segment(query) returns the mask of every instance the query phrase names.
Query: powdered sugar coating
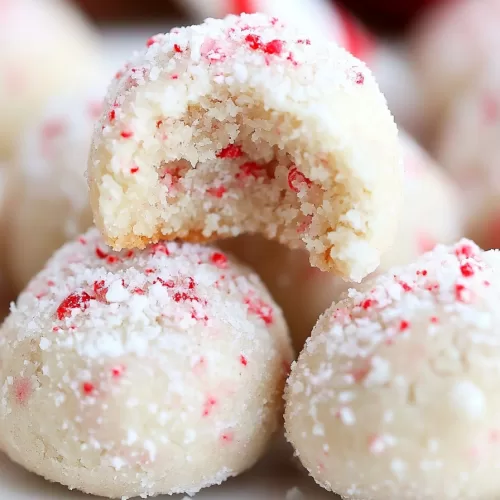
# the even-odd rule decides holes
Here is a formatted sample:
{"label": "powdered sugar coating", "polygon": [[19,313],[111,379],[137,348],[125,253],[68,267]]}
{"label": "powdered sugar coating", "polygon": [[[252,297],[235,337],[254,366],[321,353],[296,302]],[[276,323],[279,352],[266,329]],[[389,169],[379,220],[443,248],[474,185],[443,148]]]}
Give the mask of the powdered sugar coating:
{"label": "powdered sugar coating", "polygon": [[366,283],[361,291],[352,290],[321,317],[297,362],[293,365],[286,392],[287,405],[285,418],[288,438],[294,446],[300,459],[319,484],[351,499],[394,500],[469,499],[494,498],[500,492],[500,481],[494,472],[500,465],[498,416],[500,401],[498,396],[500,343],[498,334],[500,287],[500,252],[484,252],[469,240],[462,240],[453,246],[439,246],[407,267],[396,268]]}
{"label": "powdered sugar coating", "polygon": [[[385,272],[391,267],[410,263],[422,254],[432,249],[438,243],[452,243],[463,235],[463,217],[459,191],[447,174],[405,133],[400,134],[405,174],[403,202],[397,235],[392,248],[382,255],[381,264],[375,273]],[[307,252],[303,250],[293,250],[255,235],[247,235],[221,243],[221,247],[231,252],[255,269],[277,302],[283,309],[296,350],[300,351],[320,315],[345,291],[353,285],[329,273],[320,271],[310,266]]]}
{"label": "powdered sugar coating", "polygon": [[62,247],[22,293],[3,326],[0,339],[1,384],[0,397],[1,446],[16,462],[47,478],[87,492],[115,498],[182,492],[191,493],[244,471],[258,459],[281,418],[283,385],[292,353],[281,312],[255,274],[216,249],[189,244],[161,243],[145,250],[114,253],[105,245],[96,229],[92,229],[77,240]]}
{"label": "powdered sugar coating", "polygon": [[0,7],[0,65],[2,69],[0,77],[0,159],[10,159],[15,150],[18,138],[24,128],[43,108],[47,99],[69,89],[84,89],[95,76],[99,68],[99,55],[97,49],[96,34],[81,16],[69,3],[62,0],[2,0]]}
{"label": "powdered sugar coating", "polygon": [[92,216],[88,200],[89,196],[85,173],[92,133],[96,121],[101,115],[103,89],[94,88],[83,95],[70,94],[52,99],[42,113],[24,132],[17,148],[9,174],[8,189],[13,209],[8,219],[6,246],[8,270],[17,291],[21,291],[51,256],[61,245],[89,228],[92,223]]}
{"label": "powdered sugar coating", "polygon": [[400,200],[402,178],[396,127],[383,97],[365,65],[334,44],[314,42],[283,26],[277,19],[257,14],[207,20],[203,25],[179,29],[151,38],[144,49],[119,74],[107,97],[107,106],[94,137],[88,172],[94,218],[109,244],[116,248],[144,247],[147,242],[167,239],[206,240],[257,232],[295,248],[305,244],[313,265],[353,280],[359,280],[378,265],[380,253],[392,242],[395,212]]}

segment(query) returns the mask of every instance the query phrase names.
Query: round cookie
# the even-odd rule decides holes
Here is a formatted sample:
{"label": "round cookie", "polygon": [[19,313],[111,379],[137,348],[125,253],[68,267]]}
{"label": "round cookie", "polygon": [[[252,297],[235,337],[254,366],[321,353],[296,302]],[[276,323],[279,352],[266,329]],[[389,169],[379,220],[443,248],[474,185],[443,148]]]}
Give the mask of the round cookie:
{"label": "round cookie", "polygon": [[279,427],[282,415],[282,392],[292,354],[283,315],[255,274],[215,248],[190,244],[160,243],[141,251],[111,252],[95,228],[60,249],[23,292],[2,328],[0,339],[0,383],[2,396],[0,405],[1,447],[16,462],[46,478],[89,493],[115,498],[180,493],[193,494],[203,487],[218,483],[249,468],[261,455],[274,431]]}
{"label": "round cookie", "polygon": [[[431,249],[438,243],[452,243],[463,235],[461,201],[457,188],[443,170],[433,162],[425,152],[406,134],[400,134],[403,153],[405,175],[403,205],[396,239],[391,249],[383,255],[377,272],[384,272],[392,266],[409,263],[423,253]],[[254,235],[245,235],[219,244],[222,248],[231,252],[255,269],[283,310],[290,329],[296,352],[300,351],[318,318],[340,294],[352,285],[329,273],[320,271],[310,266],[307,252],[303,250],[291,250],[282,245]]]}
{"label": "round cookie", "polygon": [[70,7],[69,2],[58,0],[2,0],[0,7],[0,65],[2,69],[0,73],[0,159],[9,159],[16,145],[19,134],[30,120],[40,112],[48,98],[68,89],[84,89],[97,72],[99,59],[95,34],[81,17],[77,11]]}
{"label": "round cookie", "polygon": [[469,240],[448,247],[440,245],[407,267],[397,268],[366,283],[361,291],[352,290],[321,317],[292,371],[287,384],[285,422],[288,437],[301,461],[318,483],[348,499],[380,500],[491,499],[500,495],[500,480],[495,472],[500,465],[499,429],[500,337],[498,333],[500,289],[500,252],[484,252]]}
{"label": "round cookie", "polygon": [[410,35],[410,56],[421,85],[423,106],[425,113],[423,134],[427,143],[434,146],[434,140],[450,104],[456,101],[467,87],[474,83],[481,74],[490,66],[495,63],[497,53],[500,48],[500,32],[497,27],[500,20],[500,0],[471,1],[467,0],[456,0],[449,2],[445,2],[427,11],[420,21],[414,27]]}
{"label": "round cookie", "polygon": [[379,89],[366,66],[333,43],[312,41],[283,26],[278,20],[258,14],[207,20],[203,25],[178,29],[152,38],[120,74],[108,93],[106,109],[94,136],[88,172],[94,218],[106,241],[116,249],[138,247],[162,239],[208,240],[255,232],[293,247],[306,246],[313,265],[357,282],[378,265],[380,254],[392,241],[395,223],[393,215],[400,203],[402,176],[396,126]]}
{"label": "round cookie", "polygon": [[500,146],[498,139],[500,132],[500,73],[498,69],[491,68],[487,73],[464,93],[462,98],[454,103],[447,116],[436,149],[436,156],[455,178],[461,187],[467,208],[467,234],[485,248],[500,248],[499,226],[500,222],[500,173],[498,166],[500,159]]}
{"label": "round cookie", "polygon": [[80,96],[71,95],[53,100],[40,117],[24,130],[13,160],[13,164],[8,174],[9,196],[15,209],[10,212],[7,228],[8,237],[5,242],[9,276],[18,293],[43,266],[56,249],[91,226],[92,216],[88,199],[88,187],[85,177],[86,166],[93,129],[102,109],[102,93],[96,92]]}

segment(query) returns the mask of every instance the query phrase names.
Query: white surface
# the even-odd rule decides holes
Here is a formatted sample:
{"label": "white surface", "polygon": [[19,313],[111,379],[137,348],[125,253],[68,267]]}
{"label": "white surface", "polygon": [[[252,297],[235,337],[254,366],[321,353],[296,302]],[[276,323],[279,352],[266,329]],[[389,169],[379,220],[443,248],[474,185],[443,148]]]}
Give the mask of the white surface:
{"label": "white surface", "polygon": [[[291,451],[287,450],[276,452],[263,460],[253,469],[240,477],[231,479],[219,486],[204,490],[195,496],[194,500],[287,500],[286,495],[289,490],[295,487],[299,488],[305,500],[335,500],[339,498],[320,488],[300,469],[292,462]],[[0,454],[0,499],[13,500],[89,500],[101,498],[87,495],[75,491],[71,492],[62,486],[50,483],[24,470],[20,467],[10,462],[5,456]],[[158,496],[156,500],[183,500],[183,494],[173,496]]]}

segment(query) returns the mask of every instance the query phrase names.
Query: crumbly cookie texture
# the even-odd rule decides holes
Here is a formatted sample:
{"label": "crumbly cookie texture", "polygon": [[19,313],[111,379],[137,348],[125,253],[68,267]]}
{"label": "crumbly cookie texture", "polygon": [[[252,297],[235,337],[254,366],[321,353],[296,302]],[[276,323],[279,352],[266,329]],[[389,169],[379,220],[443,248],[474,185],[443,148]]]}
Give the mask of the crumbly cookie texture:
{"label": "crumbly cookie texture", "polygon": [[292,371],[287,385],[285,423],[288,437],[303,464],[319,484],[349,499],[378,500],[492,499],[500,495],[500,480],[495,471],[500,467],[499,386],[500,380],[500,310],[500,252],[494,251],[484,252],[469,240],[463,240],[453,246],[439,246],[409,266],[395,269],[365,284],[362,291],[353,290],[321,317]]}
{"label": "crumbly cookie texture", "polygon": [[21,291],[35,274],[41,270],[46,262],[61,245],[85,231],[92,225],[92,215],[89,203],[89,196],[85,173],[91,139],[95,123],[101,115],[103,90],[96,88],[84,94],[72,93],[54,98],[22,134],[12,162],[12,168],[7,169],[8,196],[11,208],[7,223],[7,238],[5,242],[8,272],[17,292]]}
{"label": "crumbly cookie texture", "polygon": [[0,339],[0,446],[13,460],[48,479],[89,493],[114,498],[180,493],[193,494],[202,488],[218,483],[247,469],[259,458],[282,419],[282,390],[292,356],[287,330],[281,312],[255,274],[219,250],[193,244],[159,243],[142,251],[112,252],[94,228],[77,240],[62,247],[22,293],[2,327]]}
{"label": "crumbly cookie texture", "polygon": [[246,233],[258,233],[293,247],[306,246],[313,265],[357,282],[378,266],[380,254],[392,243],[401,194],[402,172],[397,130],[384,98],[366,66],[333,43],[312,41],[283,26],[277,19],[255,14],[207,20],[202,25],[183,28],[150,38],[145,49],[119,72],[108,93],[106,108],[95,134],[87,169],[95,222],[112,248],[143,248],[147,243],[178,238],[190,241],[204,241]]}
{"label": "crumbly cookie texture", "polygon": [[[457,187],[442,168],[434,163],[424,151],[407,135],[400,133],[405,173],[403,203],[398,231],[392,247],[382,255],[377,274],[385,272],[392,267],[411,263],[421,255],[431,250],[439,243],[451,244],[463,236],[463,201]],[[328,272],[322,272],[310,265],[306,250],[291,249],[257,235],[244,235],[220,243],[221,248],[230,251],[257,272],[277,302],[282,307],[297,353],[302,349],[320,315],[352,285]]]}

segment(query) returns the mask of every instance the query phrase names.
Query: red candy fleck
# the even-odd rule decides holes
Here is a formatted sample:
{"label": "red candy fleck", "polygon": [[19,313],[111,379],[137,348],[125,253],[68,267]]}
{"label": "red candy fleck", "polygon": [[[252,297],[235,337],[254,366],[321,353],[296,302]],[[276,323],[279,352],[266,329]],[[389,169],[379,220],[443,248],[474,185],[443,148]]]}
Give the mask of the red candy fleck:
{"label": "red candy fleck", "polygon": [[254,34],[248,34],[245,38],[245,40],[249,46],[252,50],[257,50],[262,48],[262,44],[261,40],[259,36]]}
{"label": "red candy fleck", "polygon": [[250,298],[250,297],[245,299],[245,303],[248,307],[249,312],[257,315],[263,320],[266,325],[269,325],[273,323],[273,311],[272,307],[260,299]]}
{"label": "red candy fleck", "polygon": [[294,192],[298,193],[301,187],[305,185],[307,187],[311,187],[312,183],[307,177],[294,166],[289,170],[288,177],[288,185]]}
{"label": "red candy fleck", "polygon": [[156,125],[157,130],[159,128],[160,128],[163,123],[163,121],[161,120],[157,120]]}
{"label": "red candy fleck", "polygon": [[402,332],[408,329],[410,325],[408,321],[404,320],[401,320],[399,327],[400,332]]}
{"label": "red candy fleck", "polygon": [[412,287],[405,282],[401,281],[399,281],[400,286],[402,287],[405,292],[408,292],[412,290]]}
{"label": "red candy fleck", "polygon": [[213,408],[217,403],[216,399],[212,397],[208,397],[203,406],[203,411],[202,415],[203,417],[207,417],[211,412]]}
{"label": "red candy fleck", "polygon": [[113,108],[110,112],[109,110],[108,117],[109,121],[112,122],[115,120],[116,116],[116,112]]}
{"label": "red candy fleck", "polygon": [[110,264],[113,264],[118,262],[121,260],[117,257],[112,255],[108,255],[106,259],[106,262]]}
{"label": "red candy fleck", "polygon": [[210,259],[213,264],[222,269],[227,268],[227,258],[223,253],[219,252],[215,252],[211,255]]}
{"label": "red candy fleck", "polygon": [[234,439],[234,434],[231,432],[226,432],[222,434],[221,435],[221,441],[228,443],[232,442]]}
{"label": "red candy fleck", "polygon": [[124,365],[117,365],[111,369],[111,373],[114,379],[115,378],[120,378],[123,374],[126,368]]}
{"label": "red candy fleck", "polygon": [[94,282],[93,286],[93,290],[95,295],[96,300],[100,302],[107,302],[106,295],[108,291],[108,289],[105,285],[105,280],[100,280],[102,281],[98,281]]}
{"label": "red candy fleck", "polygon": [[469,277],[475,275],[474,270],[470,263],[466,263],[460,266],[460,268],[461,274],[465,277]]}
{"label": "red candy fleck", "polygon": [[461,257],[462,256],[466,258],[470,258],[474,256],[474,250],[471,245],[466,244],[464,244],[460,246],[455,250],[455,253],[457,257]]}
{"label": "red candy fleck", "polygon": [[104,259],[109,255],[106,253],[98,247],[97,246],[95,252],[97,257],[101,259]]}
{"label": "red candy fleck", "polygon": [[361,303],[361,307],[365,310],[369,309],[370,308],[374,305],[374,300],[370,299],[366,299]]}
{"label": "red candy fleck", "polygon": [[280,40],[276,39],[271,41],[264,45],[263,50],[265,53],[273,55],[280,55],[283,49],[283,42]]}
{"label": "red candy fleck", "polygon": [[169,256],[170,254],[164,242],[159,242],[152,245],[151,244],[150,251],[152,255],[160,254],[163,254]]}
{"label": "red candy fleck", "polygon": [[58,319],[61,320],[71,315],[72,310],[79,309],[83,312],[88,308],[91,297],[88,293],[84,292],[80,294],[75,292],[71,294],[62,301],[57,310],[56,313]]}
{"label": "red candy fleck", "polygon": [[94,392],[95,388],[95,386],[90,382],[86,382],[82,384],[82,389],[85,395],[90,395]]}
{"label": "red candy fleck", "polygon": [[365,84],[364,83],[365,78],[362,72],[356,72],[355,75],[354,82],[359,85]]}
{"label": "red candy fleck", "polygon": [[134,174],[138,172],[139,171],[139,167],[135,166],[130,169],[131,174]]}
{"label": "red candy fleck", "polygon": [[432,316],[430,319],[430,322],[435,324],[439,322],[438,318],[436,316]]}
{"label": "red candy fleck", "polygon": [[87,243],[86,239],[83,237],[79,237],[79,241],[82,245],[86,245]]}
{"label": "red candy fleck", "polygon": [[311,40],[309,39],[301,39],[297,40],[297,42],[298,44],[302,44],[311,45]]}
{"label": "red candy fleck", "polygon": [[458,301],[461,302],[467,303],[471,301],[471,292],[462,284],[458,284],[456,285],[455,286],[455,296]]}
{"label": "red candy fleck", "polygon": [[178,44],[174,44],[173,48],[176,53],[181,53],[183,52],[181,48]]}
{"label": "red candy fleck", "polygon": [[157,41],[156,36],[152,36],[154,37],[151,37],[147,40],[146,45],[148,48],[152,46],[153,44],[157,43]]}
{"label": "red candy fleck", "polygon": [[25,404],[31,395],[32,391],[31,381],[27,378],[19,378],[14,381],[13,386],[13,391],[16,402],[21,405]]}
{"label": "red candy fleck", "polygon": [[130,138],[134,135],[132,131],[128,130],[123,130],[120,134],[122,138],[126,139]]}
{"label": "red candy fleck", "polygon": [[248,362],[246,357],[244,355],[240,355],[239,360],[240,360],[240,364],[244,366],[247,366]]}
{"label": "red candy fleck", "polygon": [[241,148],[242,147],[234,144],[230,144],[224,148],[219,151],[216,155],[217,158],[228,159],[233,159],[241,157],[243,153]]}
{"label": "red candy fleck", "polygon": [[227,189],[225,187],[221,186],[218,187],[210,188],[207,189],[207,193],[210,195],[220,199],[227,191]]}
{"label": "red candy fleck", "polygon": [[240,171],[236,176],[236,178],[247,177],[253,177],[256,179],[260,177],[265,177],[267,174],[265,167],[254,162],[246,162],[239,167]]}

